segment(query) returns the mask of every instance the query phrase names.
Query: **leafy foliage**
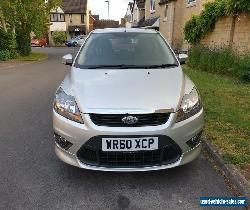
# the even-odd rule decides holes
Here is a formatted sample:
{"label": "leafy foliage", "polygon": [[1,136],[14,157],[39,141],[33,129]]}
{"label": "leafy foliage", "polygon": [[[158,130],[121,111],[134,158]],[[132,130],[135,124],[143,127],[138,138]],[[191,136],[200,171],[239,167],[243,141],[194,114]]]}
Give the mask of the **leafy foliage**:
{"label": "leafy foliage", "polygon": [[185,38],[188,42],[192,44],[196,44],[200,42],[200,41],[206,34],[214,29],[216,23],[220,17],[229,16],[235,16],[239,13],[244,12],[250,14],[250,1],[248,0],[214,0],[216,1],[205,3],[204,8],[200,14],[192,17],[185,25],[184,30]]}
{"label": "leafy foliage", "polygon": [[189,52],[189,60],[188,65],[193,68],[199,69],[203,71],[237,77],[247,82],[250,82],[250,55],[240,56],[238,55],[229,48],[215,48],[213,49],[199,45],[196,45],[191,48]]}
{"label": "leafy foliage", "polygon": [[15,34],[12,32],[7,32],[3,29],[0,28],[0,60],[7,60],[12,58],[16,58],[18,54],[16,48],[17,47],[15,38]]}
{"label": "leafy foliage", "polygon": [[7,50],[16,49],[16,47],[15,34],[12,32],[7,32],[2,29],[0,29],[0,49],[3,50]]}
{"label": "leafy foliage", "polygon": [[5,61],[9,59],[10,59],[10,52],[7,50],[0,50],[0,59],[1,61]]}
{"label": "leafy foliage", "polygon": [[61,0],[49,0],[46,5],[44,0],[0,0],[0,20],[3,26],[4,30],[7,30],[7,26],[9,30],[15,30],[17,34],[17,40],[19,52],[23,55],[27,55],[31,52],[30,41],[30,33],[33,31],[38,38],[45,36],[47,32],[49,14],[50,10],[61,4]]}
{"label": "leafy foliage", "polygon": [[52,38],[55,44],[56,45],[58,46],[63,44],[64,43],[66,39],[66,35],[64,31],[56,31],[54,32],[53,33]]}

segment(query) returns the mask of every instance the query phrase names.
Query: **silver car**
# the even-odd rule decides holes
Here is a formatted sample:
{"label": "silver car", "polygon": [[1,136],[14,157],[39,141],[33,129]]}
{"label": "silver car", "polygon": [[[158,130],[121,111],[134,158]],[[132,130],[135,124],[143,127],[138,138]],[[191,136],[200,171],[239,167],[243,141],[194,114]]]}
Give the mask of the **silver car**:
{"label": "silver car", "polygon": [[96,30],[91,33],[73,61],[72,55],[63,56],[63,63],[72,66],[71,70],[59,87],[56,92],[53,107],[53,122],[56,154],[62,161],[75,166],[86,169],[106,171],[145,171],[171,168],[192,162],[201,152],[201,135],[203,127],[203,110],[201,100],[197,89],[193,82],[183,73],[180,62],[177,58],[167,42],[160,33],[154,30],[119,28],[121,29],[104,29]]}

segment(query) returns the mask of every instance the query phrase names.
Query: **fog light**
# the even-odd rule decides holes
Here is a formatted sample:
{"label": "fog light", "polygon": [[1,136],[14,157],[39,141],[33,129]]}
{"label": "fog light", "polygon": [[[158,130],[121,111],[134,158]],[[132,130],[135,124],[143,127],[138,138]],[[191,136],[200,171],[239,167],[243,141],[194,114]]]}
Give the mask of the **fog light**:
{"label": "fog light", "polygon": [[193,149],[195,147],[201,142],[201,138],[202,132],[201,132],[195,136],[188,141],[186,142],[189,147]]}
{"label": "fog light", "polygon": [[70,142],[66,140],[66,139],[55,133],[54,134],[55,142],[62,148],[66,150],[68,150],[73,144]]}

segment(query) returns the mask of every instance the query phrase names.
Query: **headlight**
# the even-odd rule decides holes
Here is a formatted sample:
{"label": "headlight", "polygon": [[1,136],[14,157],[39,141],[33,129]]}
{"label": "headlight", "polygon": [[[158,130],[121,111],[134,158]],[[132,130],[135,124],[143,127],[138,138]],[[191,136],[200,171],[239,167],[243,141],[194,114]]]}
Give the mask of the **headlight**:
{"label": "headlight", "polygon": [[62,88],[59,88],[55,95],[54,106],[55,111],[59,114],[70,120],[83,124],[84,123],[83,121],[78,107],[73,96],[69,95],[68,95],[64,92]]}
{"label": "headlight", "polygon": [[177,115],[176,122],[180,122],[185,120],[191,117],[199,112],[202,108],[201,100],[198,92],[196,88],[193,88],[193,89],[189,94],[185,94],[182,100],[182,102],[179,110],[177,113]]}

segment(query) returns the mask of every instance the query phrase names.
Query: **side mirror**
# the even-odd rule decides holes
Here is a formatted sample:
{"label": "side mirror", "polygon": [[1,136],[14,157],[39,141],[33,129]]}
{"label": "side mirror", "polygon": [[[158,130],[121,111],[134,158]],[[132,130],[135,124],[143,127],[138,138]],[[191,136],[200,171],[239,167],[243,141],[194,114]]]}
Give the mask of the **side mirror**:
{"label": "side mirror", "polygon": [[188,58],[188,55],[186,54],[178,54],[177,56],[179,61],[181,65],[184,65],[186,62]]}
{"label": "side mirror", "polygon": [[73,62],[73,56],[70,54],[68,54],[62,57],[62,63],[66,65],[72,66]]}

